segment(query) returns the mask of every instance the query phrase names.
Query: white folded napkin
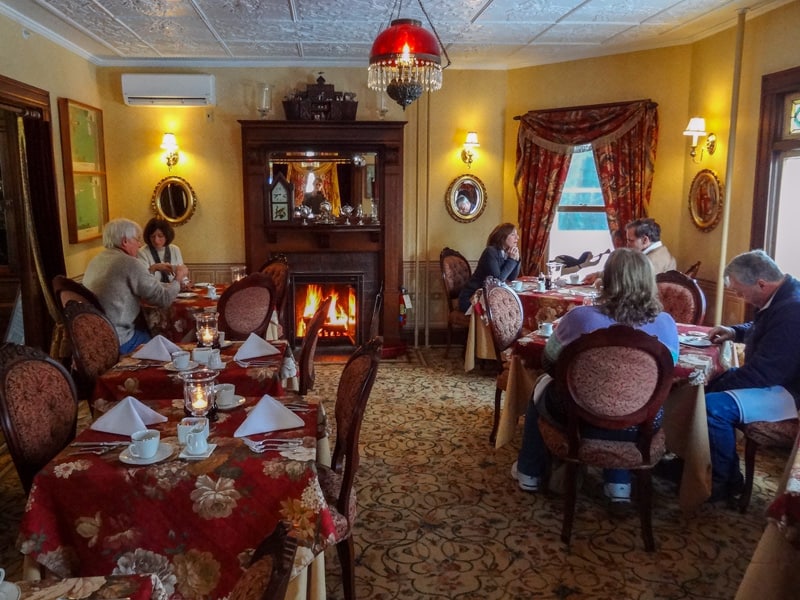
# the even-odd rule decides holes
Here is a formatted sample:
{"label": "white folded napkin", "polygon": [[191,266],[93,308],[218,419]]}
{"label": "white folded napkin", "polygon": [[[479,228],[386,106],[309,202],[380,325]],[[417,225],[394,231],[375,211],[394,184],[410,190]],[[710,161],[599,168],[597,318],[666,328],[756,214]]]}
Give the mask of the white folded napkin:
{"label": "white folded napkin", "polygon": [[280,332],[278,316],[276,311],[273,311],[268,325],[265,334],[265,339],[271,341],[276,340],[280,338]]}
{"label": "white folded napkin", "polygon": [[236,353],[234,357],[235,360],[247,360],[253,358],[273,355],[279,353],[279,350],[262,338],[252,332]]}
{"label": "white folded napkin", "polygon": [[171,361],[171,356],[172,352],[181,351],[180,347],[161,335],[157,335],[146,343],[137,351],[131,356],[134,358],[161,361],[166,362]]}
{"label": "white folded napkin", "polygon": [[107,412],[92,423],[91,429],[119,435],[130,435],[140,430],[146,429],[148,425],[167,421],[167,417],[160,414],[145,405],[137,399],[131,396],[126,396]]}
{"label": "white folded napkin", "polygon": [[274,398],[268,395],[264,395],[250,412],[245,420],[234,433],[234,437],[243,437],[255,434],[295,428],[300,427],[304,424],[302,419]]}

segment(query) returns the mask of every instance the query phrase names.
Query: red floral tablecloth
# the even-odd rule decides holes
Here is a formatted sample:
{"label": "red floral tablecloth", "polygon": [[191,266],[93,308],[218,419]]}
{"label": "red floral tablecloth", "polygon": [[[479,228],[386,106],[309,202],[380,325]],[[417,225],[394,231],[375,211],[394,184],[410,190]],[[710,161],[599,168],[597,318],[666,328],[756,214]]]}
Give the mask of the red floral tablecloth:
{"label": "red floral tablecloth", "polygon": [[[154,363],[146,368],[136,368],[141,363],[148,364],[148,361],[137,361],[127,358],[97,379],[93,396],[93,405],[116,401],[130,395],[140,399],[166,399],[183,397],[183,382],[178,373],[167,370],[162,363]],[[277,354],[252,361],[250,366],[237,363],[233,358],[241,343],[233,343],[228,347],[221,350],[221,355],[227,366],[219,372],[218,383],[233,383],[236,387],[236,394],[245,396],[269,394],[273,396],[283,395],[284,389],[281,381],[286,377],[282,370],[285,360],[294,360],[287,340],[269,342],[281,351]],[[192,345],[184,345],[188,349],[192,349]]]}
{"label": "red floral tablecloth", "polygon": [[538,329],[537,315],[543,310],[551,309],[550,319],[560,318],[572,307],[581,305],[585,302],[591,302],[596,292],[592,287],[583,287],[569,286],[558,289],[541,292],[537,291],[534,284],[523,280],[524,290],[518,293],[523,308],[524,320],[523,328],[528,331],[533,331]]}
{"label": "red floral tablecloth", "polygon": [[21,590],[21,600],[64,600],[68,598],[75,600],[94,600],[127,598],[131,600],[166,600],[167,596],[163,585],[156,575],[148,574],[135,574],[133,575],[122,575],[87,577],[21,582],[16,584]]}
{"label": "red floral tablecloth", "polygon": [[[210,442],[218,445],[209,458],[198,460],[179,459],[176,425],[184,415],[181,400],[163,400],[147,402],[170,420],[157,426],[164,442],[176,448],[166,461],[142,467],[123,464],[118,457],[123,446],[101,455],[85,453],[73,454],[79,447],[69,446],[35,477],[20,528],[18,545],[21,550],[58,577],[140,573],[156,573],[171,599],[222,598],[228,594],[242,573],[251,551],[273,530],[279,519],[293,522],[293,535],[300,541],[294,570],[304,569],[331,541],[335,525],[318,483],[315,460],[318,413],[316,404],[296,413],[304,420],[302,428],[276,432],[265,437],[302,439],[302,446],[255,454],[240,440],[231,436],[258,398],[248,398],[245,407],[222,413],[212,426]],[[121,440],[125,438],[88,429],[78,436],[78,441]]]}
{"label": "red floral tablecloth", "polygon": [[226,286],[216,285],[217,298],[213,299],[206,297],[207,288],[194,288],[188,292],[196,295],[189,297],[178,297],[169,307],[159,307],[146,304],[142,304],[142,311],[149,331],[152,336],[161,335],[176,343],[195,341],[195,314],[208,309],[216,309],[218,298]]}

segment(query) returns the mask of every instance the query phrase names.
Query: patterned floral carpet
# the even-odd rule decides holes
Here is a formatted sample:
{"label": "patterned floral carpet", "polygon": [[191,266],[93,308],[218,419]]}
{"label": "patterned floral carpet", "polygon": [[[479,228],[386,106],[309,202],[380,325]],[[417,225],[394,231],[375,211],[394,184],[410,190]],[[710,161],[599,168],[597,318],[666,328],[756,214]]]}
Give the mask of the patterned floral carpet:
{"label": "patterned floral carpet", "polygon": [[[759,455],[753,499],[747,516],[715,505],[704,505],[697,515],[685,516],[680,513],[672,484],[656,480],[653,516],[656,552],[644,552],[636,510],[613,517],[602,497],[600,475],[589,471],[579,495],[571,547],[567,549],[560,541],[561,496],[521,493],[508,474],[520,441],[496,451],[488,444],[495,380],[489,371],[465,374],[457,358],[443,359],[443,349],[410,350],[407,357],[382,363],[367,409],[361,436],[361,464],[357,481],[359,511],[355,531],[357,594],[361,599],[428,598],[503,600],[530,598],[603,599],[732,599],[765,523],[764,513],[782,472],[786,455],[764,452]],[[16,527],[24,508],[24,497],[4,444],[0,448],[0,562],[11,581],[20,578],[21,557],[14,549]],[[343,365],[330,362],[318,365],[316,395],[333,397]],[[333,548],[326,555],[329,600],[342,600],[338,559]]]}

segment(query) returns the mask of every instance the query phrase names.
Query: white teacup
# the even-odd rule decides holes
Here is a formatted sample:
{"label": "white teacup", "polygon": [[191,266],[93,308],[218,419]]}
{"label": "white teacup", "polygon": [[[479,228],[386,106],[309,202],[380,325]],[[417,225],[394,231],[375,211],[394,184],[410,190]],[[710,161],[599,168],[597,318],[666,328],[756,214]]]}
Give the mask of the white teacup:
{"label": "white teacup", "polygon": [[512,283],[512,289],[513,289],[518,292],[523,290],[523,282],[520,280],[513,280]]}
{"label": "white teacup", "polygon": [[186,435],[186,445],[185,449],[188,454],[198,455],[205,454],[208,450],[208,435],[205,431],[201,431],[193,432]]}
{"label": "white teacup", "polygon": [[539,326],[539,330],[542,335],[547,336],[552,335],[553,331],[553,322],[542,322]]}
{"label": "white teacup", "polygon": [[172,360],[174,367],[180,370],[187,369],[189,365],[190,353],[182,350],[171,353]]}
{"label": "white teacup", "polygon": [[192,351],[192,359],[197,362],[203,365],[207,365],[209,361],[211,356],[212,348],[206,347],[201,347],[199,348],[194,348]]}
{"label": "white teacup", "polygon": [[570,283],[575,284],[579,283],[580,279],[580,275],[577,273],[573,273],[569,275],[569,279]]}
{"label": "white teacup", "polygon": [[217,405],[224,408],[232,406],[235,404],[235,385],[230,383],[220,383],[215,386],[216,394],[216,401]]}
{"label": "white teacup", "polygon": [[206,436],[208,436],[209,428],[209,423],[207,417],[184,417],[177,427],[179,443],[185,445],[187,441],[187,437],[190,433],[205,432]]}
{"label": "white teacup", "polygon": [[129,447],[130,454],[135,458],[146,459],[152,458],[156,453],[158,449],[160,441],[160,432],[156,430],[145,429],[136,432],[131,435],[131,444]]}
{"label": "white teacup", "polygon": [[223,345],[225,341],[225,332],[223,331],[218,331],[218,343],[221,345]]}

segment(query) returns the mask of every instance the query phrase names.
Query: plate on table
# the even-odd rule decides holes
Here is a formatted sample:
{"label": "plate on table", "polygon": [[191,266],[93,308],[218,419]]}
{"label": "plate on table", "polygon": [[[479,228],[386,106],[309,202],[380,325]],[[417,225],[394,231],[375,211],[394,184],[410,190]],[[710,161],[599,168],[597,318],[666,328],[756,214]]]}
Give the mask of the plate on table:
{"label": "plate on table", "polygon": [[209,282],[195,282],[192,287],[199,288],[206,288],[212,285],[214,285]]}
{"label": "plate on table", "polygon": [[240,395],[234,395],[234,402],[231,404],[222,405],[217,402],[217,409],[221,411],[230,411],[235,409],[243,405],[246,400],[244,396]]}
{"label": "plate on table", "polygon": [[679,342],[682,344],[693,347],[708,347],[712,345],[712,343],[703,333],[702,337],[691,335],[679,335]]}
{"label": "plate on table", "polygon": [[199,460],[207,458],[211,455],[218,445],[210,442],[205,453],[199,454],[192,454],[188,452],[185,448],[179,453],[179,458],[191,460]]}
{"label": "plate on table", "polygon": [[170,457],[175,449],[172,444],[161,442],[154,456],[146,459],[134,457],[130,452],[130,448],[128,447],[120,453],[119,457],[120,461],[126,464],[136,465],[140,466],[154,464],[162,461]]}
{"label": "plate on table", "polygon": [[3,581],[5,582],[0,583],[0,600],[18,600],[21,596],[21,592],[18,586],[13,583],[8,581]]}
{"label": "plate on table", "polygon": [[679,362],[687,365],[704,368],[709,366],[712,363],[711,358],[703,355],[693,354],[681,354],[679,358]]}
{"label": "plate on table", "polygon": [[182,369],[177,368],[172,361],[168,362],[164,364],[164,368],[169,371],[176,372],[189,371],[195,369],[200,365],[197,361],[190,360],[186,368]]}
{"label": "plate on table", "polygon": [[193,298],[197,296],[198,294],[194,292],[179,292],[177,295],[178,298]]}

